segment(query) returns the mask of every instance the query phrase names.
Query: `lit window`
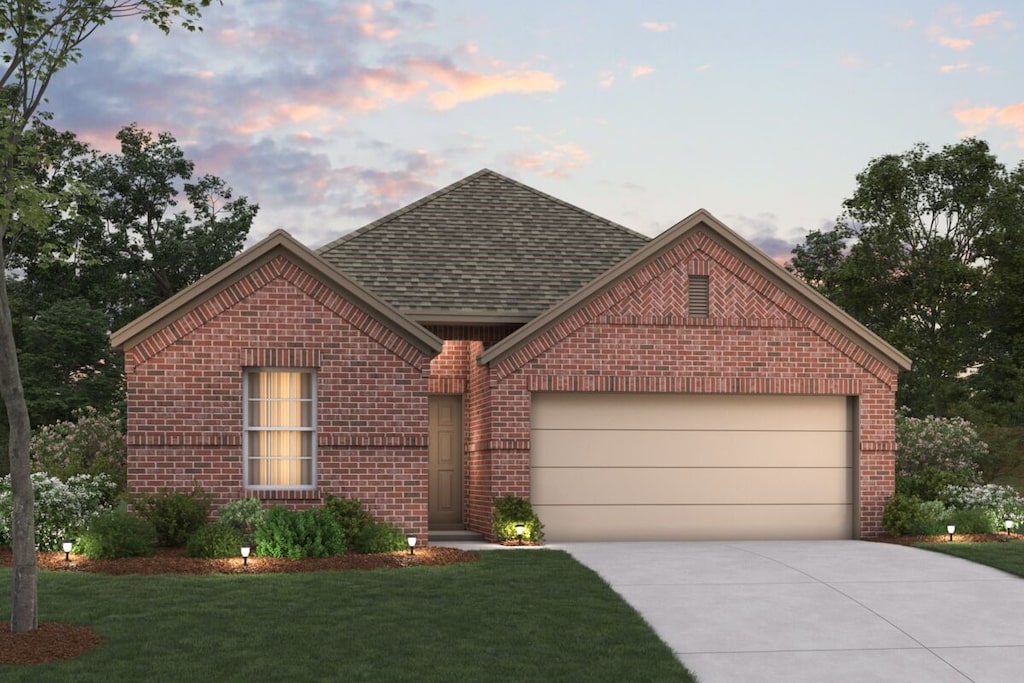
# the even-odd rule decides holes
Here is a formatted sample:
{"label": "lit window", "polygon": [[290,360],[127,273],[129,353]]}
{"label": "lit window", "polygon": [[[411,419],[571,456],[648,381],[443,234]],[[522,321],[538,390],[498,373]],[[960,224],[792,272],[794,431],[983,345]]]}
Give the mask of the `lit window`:
{"label": "lit window", "polygon": [[315,443],[315,377],[312,371],[254,369],[246,371],[245,382],[244,454],[246,486],[252,488],[310,488],[314,487]]}

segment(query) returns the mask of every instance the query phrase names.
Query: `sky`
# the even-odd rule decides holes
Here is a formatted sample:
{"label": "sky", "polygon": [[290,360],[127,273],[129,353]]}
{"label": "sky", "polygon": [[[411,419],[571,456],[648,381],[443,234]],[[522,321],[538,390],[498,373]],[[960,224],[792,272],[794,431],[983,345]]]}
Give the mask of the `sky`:
{"label": "sky", "polygon": [[306,0],[227,0],[204,11],[201,34],[173,30],[169,36],[136,19],[117,19],[86,39],[81,60],[58,74],[48,93],[53,123],[103,151],[118,152],[115,133],[128,123],[174,135],[199,174],[214,174],[259,206],[249,244],[282,227],[313,249],[485,167],[493,170],[652,237],[702,207],[781,262],[808,231],[831,227],[856,185],[856,175],[879,155],[903,153],[921,141],[936,151],[970,134],[985,139],[1003,164],[1012,168],[1024,159],[1024,4],[1011,0],[949,4],[928,0],[800,1],[435,0],[431,2]]}

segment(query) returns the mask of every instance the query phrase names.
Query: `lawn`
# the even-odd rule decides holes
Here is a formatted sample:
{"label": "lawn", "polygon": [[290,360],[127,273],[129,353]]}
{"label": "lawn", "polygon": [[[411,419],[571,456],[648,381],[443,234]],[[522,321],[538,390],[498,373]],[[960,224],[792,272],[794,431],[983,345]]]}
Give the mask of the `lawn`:
{"label": "lawn", "polygon": [[[296,681],[694,681],[686,670],[633,609],[621,600],[598,576],[561,551],[484,551],[479,562],[452,566],[360,571],[316,572],[295,574],[111,576],[78,572],[40,572],[40,621],[58,621],[87,626],[105,638],[102,646],[68,662],[28,666],[0,666],[0,681],[216,680],[221,681],[281,680]],[[0,615],[11,613],[7,589],[0,592]],[[10,586],[10,569],[0,570],[0,586]]]}
{"label": "lawn", "polygon": [[994,542],[981,543],[973,542],[957,543],[937,542],[919,543],[914,546],[960,557],[974,562],[996,568],[1018,576],[1024,577],[1024,542],[1018,540],[1004,543]]}

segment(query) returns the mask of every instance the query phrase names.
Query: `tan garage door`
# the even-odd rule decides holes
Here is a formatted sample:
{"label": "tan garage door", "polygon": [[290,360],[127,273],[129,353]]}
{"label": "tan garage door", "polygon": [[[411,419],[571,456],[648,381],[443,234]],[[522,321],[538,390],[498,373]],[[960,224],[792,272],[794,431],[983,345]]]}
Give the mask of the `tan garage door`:
{"label": "tan garage door", "polygon": [[853,532],[853,442],[851,402],[846,397],[539,393],[532,397],[531,500],[544,525],[547,540],[688,540],[852,538]]}

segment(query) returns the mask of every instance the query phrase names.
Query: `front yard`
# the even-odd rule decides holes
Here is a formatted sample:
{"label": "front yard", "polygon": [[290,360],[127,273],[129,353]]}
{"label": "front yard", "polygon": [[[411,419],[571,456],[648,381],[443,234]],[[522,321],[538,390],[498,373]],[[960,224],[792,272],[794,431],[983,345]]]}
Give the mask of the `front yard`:
{"label": "front yard", "polygon": [[[453,566],[289,574],[112,576],[79,572],[40,572],[41,621],[85,625],[103,637],[103,644],[71,661],[38,665],[0,666],[0,678],[6,682],[143,680],[434,681],[473,680],[504,681],[690,681],[694,680],[645,622],[596,575],[561,551],[484,552],[478,562]],[[10,568],[0,570],[0,614],[9,615]]]}

